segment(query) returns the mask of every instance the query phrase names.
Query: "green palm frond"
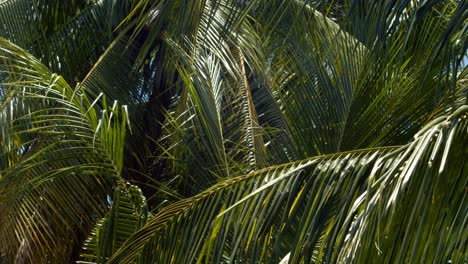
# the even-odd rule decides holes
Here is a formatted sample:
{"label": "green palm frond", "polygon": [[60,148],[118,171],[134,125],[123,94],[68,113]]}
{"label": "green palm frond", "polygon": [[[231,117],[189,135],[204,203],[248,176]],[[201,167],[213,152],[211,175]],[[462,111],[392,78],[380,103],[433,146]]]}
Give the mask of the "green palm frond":
{"label": "green palm frond", "polygon": [[96,221],[108,211],[107,197],[120,179],[120,171],[123,165],[123,145],[128,118],[124,106],[120,108],[116,102],[108,108],[103,102],[103,111],[99,114],[94,107],[95,102],[89,101],[87,97],[79,88],[72,89],[61,76],[49,72],[46,67],[31,55],[4,39],[0,39],[0,62],[2,70],[2,79],[0,85],[2,91],[0,119],[1,129],[0,211],[0,250],[2,257],[9,262],[24,260],[28,262],[55,262],[74,258],[73,251]]}
{"label": "green palm frond", "polygon": [[135,62],[137,48],[136,43],[128,48],[128,39],[124,37],[119,37],[111,43],[107,49],[82,81],[81,84],[87,92],[95,98],[102,92],[108,98],[119,101],[124,100],[128,103],[131,108],[136,108],[147,100],[149,96],[149,91],[145,91],[142,81],[137,79],[141,77],[134,66]]}
{"label": "green palm frond", "polygon": [[[286,118],[289,135],[293,140],[296,151],[301,157],[371,146],[381,146],[406,143],[431,115],[435,105],[441,101],[449,102],[454,100],[456,74],[448,74],[461,65],[453,58],[461,58],[467,49],[460,44],[466,37],[466,28],[460,25],[466,16],[458,14],[465,4],[448,1],[439,1],[438,7],[447,12],[441,20],[434,7],[417,9],[399,7],[392,16],[396,20],[401,19],[400,26],[396,27],[385,22],[375,27],[368,21],[353,21],[358,14],[351,13],[340,18],[336,23],[326,20],[308,4],[300,1],[271,1],[265,3],[259,0],[257,21],[264,26],[270,45],[266,51],[271,54],[271,67],[266,79],[280,104]],[[453,37],[442,50],[437,52],[440,40],[449,34]],[[368,11],[389,9],[389,3],[379,2]],[[425,29],[408,31],[412,24]],[[375,36],[370,40],[361,40],[360,35]],[[379,34],[386,34],[384,39],[375,40]],[[455,54],[445,56],[440,53],[451,51]],[[453,23],[448,24],[444,17],[451,19]],[[279,12],[278,16],[272,16],[270,12]],[[409,16],[404,19],[397,16]],[[404,5],[402,0],[398,5]]]}
{"label": "green palm frond", "polygon": [[[170,31],[163,35],[166,47],[164,56],[170,56],[171,63],[162,67],[178,69],[176,75],[178,80],[173,85],[176,89],[175,103],[166,116],[166,122],[160,143],[165,149],[160,158],[168,165],[171,175],[187,175],[187,168],[191,171],[187,178],[199,183],[192,188],[193,184],[188,183],[192,194],[210,185],[219,179],[242,174],[248,171],[266,166],[266,155],[248,77],[248,58],[256,57],[256,52],[247,45],[247,40],[258,41],[257,36],[245,32],[226,37],[223,26],[229,18],[229,8],[223,0],[217,4],[209,2],[200,8],[199,24],[194,33],[196,37],[193,41],[189,33],[181,36]],[[205,170],[211,171],[212,177],[206,177]]]}
{"label": "green palm frond", "polygon": [[0,0],[0,262],[66,263],[76,261],[96,263],[271,263],[382,263],[405,262],[463,263],[468,261],[467,136],[468,120],[466,68],[468,2],[449,0],[406,0],[384,1],[341,0],[77,0]]}
{"label": "green palm frond", "polygon": [[[460,260],[467,256],[465,235],[468,231],[466,190],[467,185],[466,148],[468,106],[460,106],[453,115],[437,118],[416,135],[414,141],[404,146],[359,150],[318,157],[264,169],[254,173],[221,182],[196,196],[176,203],[162,210],[144,227],[129,239],[108,263],[126,263],[139,256],[151,262],[168,263],[216,263],[242,260],[252,262],[278,261],[288,254],[290,263],[308,262],[367,261],[390,262],[396,261],[437,262]],[[427,248],[438,248],[429,252]]]}
{"label": "green palm frond", "polygon": [[113,30],[125,17],[132,5],[126,1],[103,0],[93,1],[69,1],[65,4],[60,1],[52,0],[9,0],[0,3],[0,23],[3,27],[0,36],[22,47],[36,56],[53,71],[59,73],[69,80],[76,82],[83,78],[113,38]]}
{"label": "green palm frond", "polygon": [[105,263],[110,256],[119,249],[126,239],[139,229],[146,223],[150,216],[147,206],[145,198],[142,194],[141,190],[136,186],[126,186],[126,189],[117,188],[114,193],[111,203],[112,203],[110,210],[106,217],[100,220],[92,232],[91,236],[85,241],[80,258],[82,259],[76,263]]}

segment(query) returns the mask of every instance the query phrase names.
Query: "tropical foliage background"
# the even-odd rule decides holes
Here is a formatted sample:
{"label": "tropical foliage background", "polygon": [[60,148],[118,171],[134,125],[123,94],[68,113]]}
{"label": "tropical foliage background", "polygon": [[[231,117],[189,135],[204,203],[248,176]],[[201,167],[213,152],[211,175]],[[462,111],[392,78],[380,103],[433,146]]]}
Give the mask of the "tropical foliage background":
{"label": "tropical foliage background", "polygon": [[399,0],[393,1],[335,0],[0,0],[0,263],[406,263],[468,263],[468,114],[467,55],[468,2],[461,0]]}

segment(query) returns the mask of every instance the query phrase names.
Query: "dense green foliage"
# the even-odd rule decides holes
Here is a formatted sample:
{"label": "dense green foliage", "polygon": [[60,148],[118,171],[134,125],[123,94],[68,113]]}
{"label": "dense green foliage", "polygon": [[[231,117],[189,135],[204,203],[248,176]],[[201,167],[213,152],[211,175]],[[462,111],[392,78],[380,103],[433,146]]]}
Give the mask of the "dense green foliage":
{"label": "dense green foliage", "polygon": [[468,2],[459,0],[408,0],[386,1],[350,0],[36,0],[0,0],[0,263],[404,263],[468,263],[468,162],[467,40]]}

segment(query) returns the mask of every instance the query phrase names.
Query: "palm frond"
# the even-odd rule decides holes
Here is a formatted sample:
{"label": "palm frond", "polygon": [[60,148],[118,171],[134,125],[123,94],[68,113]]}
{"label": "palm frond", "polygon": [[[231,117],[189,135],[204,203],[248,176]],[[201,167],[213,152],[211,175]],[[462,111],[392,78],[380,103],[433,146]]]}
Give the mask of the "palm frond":
{"label": "palm frond", "polygon": [[[412,1],[398,2],[399,7],[392,10],[391,3],[378,2],[369,7],[366,21],[357,20],[361,14],[355,8],[363,8],[368,4],[350,0],[349,10],[342,10],[345,14],[334,22],[325,18],[310,5],[301,1],[280,1],[250,1],[258,3],[254,17],[264,32],[266,51],[270,56],[271,64],[265,83],[269,85],[284,114],[287,125],[287,133],[297,148],[295,152],[302,158],[313,155],[351,149],[407,143],[414,134],[432,114],[439,102],[446,104],[455,100],[456,69],[460,67],[460,59],[467,50],[462,44],[466,29],[462,24],[466,17],[459,12],[464,5],[449,1],[439,1],[435,7],[430,5],[412,7]],[[380,12],[388,8],[394,13],[387,19],[399,21],[400,26],[379,20],[381,16],[372,12]],[[448,35],[452,36],[441,52],[436,52],[442,39]],[[412,27],[418,27],[422,30],[408,30]],[[445,11],[441,16],[436,9]],[[379,23],[374,29],[373,23]],[[364,35],[370,39],[361,39]],[[445,55],[451,49],[453,53]]]}
{"label": "palm frond", "polygon": [[22,47],[36,56],[53,71],[76,83],[79,79],[83,78],[113,38],[113,30],[127,14],[131,6],[127,1],[99,0],[87,4],[83,1],[70,1],[64,4],[59,1],[42,0],[38,1],[30,0],[8,0],[0,4],[0,22],[3,26],[0,36]]}
{"label": "palm frond", "polygon": [[130,185],[124,189],[119,187],[115,191],[111,203],[112,204],[109,212],[104,218],[99,221],[84,244],[80,259],[77,263],[105,263],[110,256],[119,249],[126,240],[130,236],[145,224],[150,217],[145,198],[140,189],[136,186]]}
{"label": "palm frond", "polygon": [[[222,103],[225,91],[223,82],[221,66],[216,58],[208,54],[200,54],[194,64],[184,56],[185,63],[178,68],[179,77],[184,81],[185,90],[179,100],[177,109],[172,116],[167,116],[168,123],[164,128],[171,141],[165,152],[171,156],[165,156],[176,162],[173,166],[175,173],[185,174],[188,167],[193,173],[194,181],[197,181],[197,176],[206,171],[211,171],[210,176],[203,179],[208,186],[214,182],[220,177],[229,177],[230,173],[224,142],[222,115],[223,107]],[[185,163],[179,165],[179,162]]]}
{"label": "palm frond", "polygon": [[[20,45],[25,51],[0,37],[0,262],[70,262],[80,258],[85,262],[191,263],[274,262],[302,263],[371,262],[467,262],[468,211],[466,167],[467,111],[466,65],[468,2],[447,0],[407,1],[311,0],[232,0],[148,1],[102,0],[61,2],[56,0],[0,0],[0,35]],[[146,208],[157,215],[141,229],[147,218]],[[86,250],[80,250],[87,237]]]}
{"label": "palm frond", "polygon": [[[413,262],[442,262],[460,260],[468,253],[464,236],[468,229],[466,218],[467,213],[466,186],[466,142],[468,124],[467,117],[468,106],[460,106],[453,115],[437,118],[416,135],[414,141],[404,146],[375,149],[367,149],[316,157],[305,160],[268,168],[243,176],[223,181],[197,196],[175,203],[161,211],[144,227],[132,236],[108,263],[126,263],[143,253],[142,257],[150,262],[177,263],[203,262],[208,263],[232,262],[238,260],[257,262],[269,260],[279,261],[290,252],[290,263],[308,262],[367,261],[392,262],[399,260]],[[437,251],[427,251],[435,247]],[[166,239],[175,236],[179,239]]]}
{"label": "palm frond", "polygon": [[60,76],[52,73],[33,56],[4,39],[0,39],[0,61],[3,76],[0,85],[2,91],[0,119],[1,131],[0,209],[2,213],[0,217],[0,253],[9,262],[23,260],[27,262],[56,262],[74,258],[76,246],[84,239],[83,235],[93,226],[95,221],[108,211],[107,197],[120,179],[123,160],[123,141],[127,124],[127,116],[124,108],[115,103],[110,107],[105,106],[101,114],[94,108],[95,102],[90,101],[78,87],[74,89]]}
{"label": "palm frond", "polygon": [[[249,66],[247,57],[256,57],[255,51],[244,45],[237,46],[237,38],[242,39],[241,43],[256,39],[255,34],[239,33],[223,39],[225,33],[223,26],[229,18],[229,8],[225,2],[205,3],[200,12],[199,24],[194,33],[196,38],[191,40],[192,35],[171,35],[169,31],[164,36],[165,44],[169,47],[165,52],[165,56],[171,56],[172,63],[165,67],[177,69],[178,81],[172,85],[180,89],[173,108],[169,109],[160,143],[165,149],[160,157],[169,168],[171,175],[187,175],[186,171],[189,167],[191,171],[189,179],[197,182],[196,189],[189,183],[192,194],[197,190],[205,188],[219,179],[241,174],[266,165],[266,155],[248,77]],[[205,171],[210,171],[211,177],[206,177]]]}

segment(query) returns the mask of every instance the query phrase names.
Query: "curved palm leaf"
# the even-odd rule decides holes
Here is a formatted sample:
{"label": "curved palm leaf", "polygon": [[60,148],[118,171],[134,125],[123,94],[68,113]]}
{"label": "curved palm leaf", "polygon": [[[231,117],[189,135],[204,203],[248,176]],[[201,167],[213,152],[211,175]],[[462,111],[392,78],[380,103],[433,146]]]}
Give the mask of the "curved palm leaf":
{"label": "curved palm leaf", "polygon": [[[466,219],[468,201],[464,189],[468,186],[466,160],[467,154],[466,141],[468,125],[467,116],[468,105],[458,107],[454,115],[437,118],[416,135],[414,141],[404,146],[361,150],[318,157],[264,169],[254,173],[221,182],[198,195],[171,205],[160,212],[144,227],[130,238],[108,263],[127,263],[139,256],[150,262],[167,263],[186,263],[197,262],[214,263],[238,261],[258,262],[279,261],[289,253],[289,263],[310,262],[368,261],[391,262],[398,261],[421,262],[439,262],[460,260],[467,256],[465,235],[468,231]],[[427,251],[435,247],[437,251]]]}
{"label": "curved palm leaf", "polygon": [[[227,23],[232,12],[237,12],[224,1],[217,3],[209,1],[198,7],[199,11],[198,25],[194,30],[183,35],[168,29],[164,34],[165,56],[171,56],[171,63],[164,67],[176,70],[176,80],[173,85],[178,91],[174,106],[166,116],[167,121],[163,129],[163,135],[158,143],[166,148],[157,162],[169,164],[168,175],[180,175],[187,179],[186,188],[189,195],[196,193],[209,186],[218,179],[241,174],[266,165],[263,139],[260,134],[257,115],[248,78],[247,57],[256,57],[254,49],[249,49],[248,41],[258,41],[258,37],[249,30],[230,35],[225,33],[223,25]],[[212,177],[206,177],[205,170],[211,171]],[[248,29],[250,25],[246,24],[244,29]],[[190,174],[186,173],[190,167]],[[192,180],[198,184],[191,184]],[[176,10],[182,12],[188,10]],[[196,37],[192,38],[193,33]]]}
{"label": "curved palm leaf", "polygon": [[1,133],[0,208],[2,212],[0,216],[0,250],[2,257],[9,262],[17,261],[36,262],[57,262],[74,258],[75,250],[96,220],[108,211],[107,197],[120,178],[123,161],[123,144],[127,122],[125,107],[120,108],[116,102],[108,108],[103,100],[104,109],[100,114],[93,108],[95,103],[88,100],[79,88],[72,89],[61,76],[50,73],[47,68],[31,55],[7,41],[0,39],[0,61],[2,72],[0,83],[2,91],[0,114]]}
{"label": "curved palm leaf", "polygon": [[128,188],[117,188],[114,193],[112,200],[112,205],[109,212],[106,217],[100,220],[92,232],[90,237],[85,241],[81,255],[81,260],[76,263],[105,263],[110,256],[119,249],[126,240],[130,236],[144,225],[150,217],[145,198],[142,194],[141,190],[136,186],[126,186]]}
{"label": "curved palm leaf", "polygon": [[[466,28],[460,25],[467,14],[459,14],[466,5],[448,1],[439,1],[438,6],[445,12],[442,16],[436,12],[434,7],[428,8],[423,5],[412,7],[410,1],[401,1],[400,6],[390,18],[402,20],[397,28],[384,21],[375,21],[382,24],[375,27],[368,21],[354,21],[358,15],[349,10],[350,14],[339,18],[339,25],[329,22],[321,23],[321,16],[311,6],[301,1],[259,1],[257,21],[265,26],[265,37],[272,43],[266,52],[271,54],[270,68],[265,83],[269,84],[284,114],[288,132],[298,155],[303,158],[314,155],[352,149],[406,143],[411,137],[432,114],[438,101],[448,102],[457,99],[451,95],[455,90],[456,70],[460,59],[467,50],[460,44],[466,37]],[[384,10],[390,7],[391,3],[380,2],[368,10]],[[443,51],[437,52],[441,42],[447,35],[451,35],[451,41],[443,45]],[[364,48],[357,44],[361,34],[373,39],[362,41]],[[339,32],[347,31],[343,38],[337,38],[336,25]],[[420,31],[408,30],[412,25],[425,29]],[[349,1],[351,6],[361,6],[357,1]],[[385,34],[385,38],[376,39],[380,34]],[[455,52],[447,57],[442,53]],[[270,12],[277,12],[278,16],[272,16]]]}
{"label": "curved palm leaf", "polygon": [[69,80],[76,82],[85,76],[88,71],[114,37],[113,30],[127,15],[130,11],[131,5],[128,1],[104,0],[90,1],[69,1],[65,4],[60,1],[52,0],[8,0],[0,3],[0,23],[3,27],[0,36],[22,47],[36,56],[53,71],[59,73]]}
{"label": "curved palm leaf", "polygon": [[[153,171],[158,176],[169,178],[181,177],[188,180],[189,195],[228,175],[239,175],[252,169],[322,154],[354,149],[407,143],[418,129],[437,112],[456,99],[460,89],[454,88],[458,74],[444,74],[459,67],[459,61],[448,62],[439,52],[429,53],[438,47],[440,39],[449,34],[454,39],[443,48],[461,54],[467,49],[459,44],[465,30],[460,24],[465,15],[457,15],[462,6],[447,0],[442,5],[446,11],[440,20],[433,9],[405,4],[401,4],[390,17],[403,17],[398,28],[383,22],[370,34],[375,37],[388,26],[387,37],[383,43],[362,39],[359,30],[368,30],[368,23],[362,21],[348,28],[354,17],[343,16],[336,22],[315,10],[312,4],[302,1],[256,1],[243,5],[229,1],[193,1],[185,5],[178,1],[139,2],[134,12],[138,14],[135,34],[150,31],[140,53],[157,52],[154,58],[158,66],[156,86],[168,88],[151,96],[165,94],[173,95],[173,106],[165,118],[167,122],[159,141],[165,151],[154,151],[164,162],[156,162]],[[431,35],[426,31],[407,31],[411,24],[438,29]],[[408,37],[415,46],[424,46],[422,50],[409,48]],[[388,3],[376,4],[379,10],[387,8]],[[205,77],[217,78],[214,87]],[[216,67],[202,66],[210,59]],[[253,164],[254,159],[260,161],[258,166]],[[205,170],[210,171],[210,177],[206,176]]]}
{"label": "curved palm leaf", "polygon": [[[60,76],[49,72],[38,60],[11,44],[0,39],[0,138],[0,221],[7,223],[0,227],[0,260],[8,262],[69,262],[78,258],[84,238],[89,237],[82,261],[103,262],[114,253],[110,262],[128,261],[169,263],[254,261],[261,262],[459,262],[466,261],[466,146],[466,99],[466,36],[467,2],[447,0],[410,1],[194,0],[121,1],[109,0],[58,2],[54,0],[8,0],[0,3],[2,34],[39,56],[42,62],[74,82],[87,76],[74,90]],[[135,234],[140,205],[132,205],[131,190],[121,179],[133,181],[147,196],[148,210],[159,213],[148,225]],[[124,141],[127,119],[132,120],[133,135]],[[117,24],[124,25],[119,35],[112,31]],[[195,195],[162,209],[164,204]],[[129,103],[121,108],[116,101]],[[88,236],[92,227],[97,235]]]}

